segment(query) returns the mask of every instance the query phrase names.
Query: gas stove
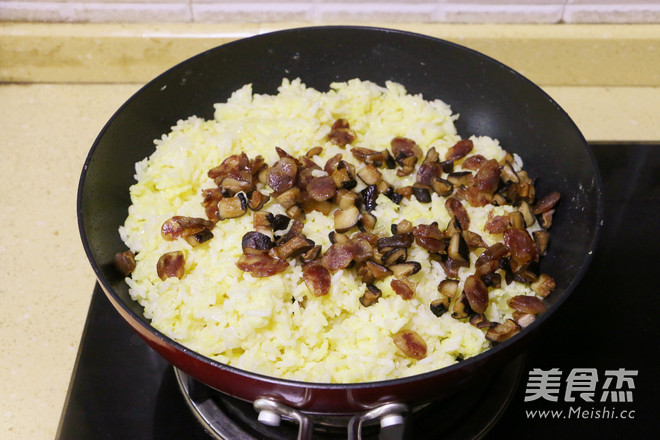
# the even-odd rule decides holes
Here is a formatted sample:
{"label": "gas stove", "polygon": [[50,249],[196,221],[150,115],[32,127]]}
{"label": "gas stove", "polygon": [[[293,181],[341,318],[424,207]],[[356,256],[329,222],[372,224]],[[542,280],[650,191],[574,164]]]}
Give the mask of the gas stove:
{"label": "gas stove", "polygon": [[[657,438],[660,432],[657,420],[660,346],[660,327],[657,316],[660,309],[660,289],[657,282],[660,242],[660,146],[646,143],[591,144],[603,178],[605,198],[604,226],[599,247],[588,272],[576,290],[555,314],[523,355],[460,393],[405,412],[402,423],[380,429],[377,423],[365,423],[361,439],[388,439],[554,438],[559,434],[565,438]],[[286,418],[275,427],[259,422],[253,404],[237,400],[210,389],[172,367],[142,341],[113,308],[98,285],[94,291],[57,436],[58,440],[115,439],[157,440],[180,439],[203,440],[296,439],[300,427]],[[345,438],[350,421],[329,417],[314,417],[314,438],[324,439]]]}

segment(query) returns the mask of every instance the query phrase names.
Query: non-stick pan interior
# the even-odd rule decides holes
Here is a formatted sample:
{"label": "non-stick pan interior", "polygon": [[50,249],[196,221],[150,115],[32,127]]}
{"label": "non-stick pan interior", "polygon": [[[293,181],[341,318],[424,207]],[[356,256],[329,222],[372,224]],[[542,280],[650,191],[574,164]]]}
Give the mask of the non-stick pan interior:
{"label": "non-stick pan interior", "polygon": [[134,182],[135,163],[154,152],[153,140],[161,137],[180,119],[194,115],[211,119],[214,103],[227,100],[232,92],[247,83],[252,83],[254,93],[275,93],[283,78],[300,78],[309,86],[326,91],[331,82],[358,78],[382,84],[389,80],[401,83],[413,94],[421,93],[425,99],[443,99],[458,115],[457,127],[461,136],[486,135],[499,139],[504,148],[521,156],[530,175],[537,177],[536,188],[539,196],[555,190],[562,193],[560,208],[555,216],[549,253],[540,268],[554,277],[558,287],[547,301],[550,306],[563,300],[576,284],[589,263],[596,241],[601,208],[600,180],[594,161],[580,132],[562,109],[535,85],[499,62],[460,46],[436,39],[398,31],[357,27],[319,27],[276,32],[234,42],[203,53],[169,70],[145,86],[116,113],[97,138],[83,171],[79,193],[79,220],[83,242],[102,285],[125,309],[144,322],[141,307],[129,298],[126,284],[115,274],[112,264],[114,254],[125,249],[116,230],[124,222],[130,202],[128,189]]}

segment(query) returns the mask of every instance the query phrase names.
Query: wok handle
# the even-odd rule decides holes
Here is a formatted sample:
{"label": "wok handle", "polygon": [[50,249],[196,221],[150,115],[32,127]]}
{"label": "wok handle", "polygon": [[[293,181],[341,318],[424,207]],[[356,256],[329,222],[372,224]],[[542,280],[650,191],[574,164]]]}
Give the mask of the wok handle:
{"label": "wok handle", "polygon": [[353,416],[350,421],[348,427],[348,440],[362,440],[362,428],[363,422],[376,419],[380,419],[381,430],[379,436],[380,440],[403,440],[405,433],[405,420],[404,415],[409,412],[408,406],[400,403],[387,403],[363,413]]}
{"label": "wok handle", "polygon": [[254,408],[258,413],[258,420],[262,423],[272,426],[278,426],[281,420],[281,416],[285,416],[297,422],[299,427],[298,429],[297,440],[312,440],[313,424],[310,418],[301,412],[297,410],[282,404],[268,397],[262,397],[255,400],[253,404]]}

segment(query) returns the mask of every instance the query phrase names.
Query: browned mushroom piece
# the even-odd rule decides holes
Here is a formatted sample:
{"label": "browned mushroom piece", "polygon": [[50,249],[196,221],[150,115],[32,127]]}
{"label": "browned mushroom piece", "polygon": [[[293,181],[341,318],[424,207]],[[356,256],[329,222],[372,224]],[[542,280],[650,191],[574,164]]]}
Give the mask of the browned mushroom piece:
{"label": "browned mushroom piece", "polygon": [[214,235],[210,230],[205,229],[195,234],[183,237],[186,242],[193,247],[196,247],[210,240]]}
{"label": "browned mushroom piece", "polygon": [[430,203],[432,199],[431,196],[431,191],[429,186],[423,185],[419,183],[415,183],[413,186],[413,193],[418,201],[421,203]]}
{"label": "browned mushroom piece", "polygon": [[323,213],[324,215],[328,215],[333,212],[336,208],[332,202],[328,201],[319,201],[309,198],[300,202],[299,205],[305,214],[312,213],[310,212],[317,211]]}
{"label": "browned mushroom piece", "polygon": [[520,180],[516,172],[510,163],[506,163],[501,166],[501,180],[506,183],[510,182],[519,184]]}
{"label": "browned mushroom piece", "polygon": [[414,240],[413,233],[404,233],[402,234],[396,234],[391,236],[378,239],[377,244],[378,250],[382,252],[386,252],[394,248],[407,248],[411,246]]}
{"label": "browned mushroom piece", "polygon": [[349,122],[345,118],[340,118],[335,121],[332,126],[331,130],[327,136],[329,141],[339,146],[343,147],[348,144],[352,144],[357,138],[356,132],[350,128]]}
{"label": "browned mushroom piece", "polygon": [[472,150],[474,146],[473,142],[468,139],[460,139],[457,143],[450,147],[445,156],[445,160],[449,160],[454,161],[458,160],[468,155]]}
{"label": "browned mushroom piece", "polygon": [[508,203],[506,199],[502,194],[498,193],[494,194],[491,200],[491,204],[495,206],[503,206],[508,204]]}
{"label": "browned mushroom piece", "polygon": [[284,230],[288,228],[291,219],[285,215],[281,214],[274,215],[271,213],[267,213],[266,218],[270,224],[274,232],[275,231]]}
{"label": "browned mushroom piece", "polygon": [[322,248],[321,245],[315,245],[315,246],[300,255],[300,261],[304,263],[308,263],[312,261],[317,260],[321,255]]}
{"label": "browned mushroom piece", "polygon": [[392,270],[390,267],[399,263],[403,263],[407,258],[407,249],[402,247],[400,248],[395,248],[383,254],[381,258],[381,262]]}
{"label": "browned mushroom piece", "polygon": [[254,254],[259,253],[263,254],[268,252],[274,245],[273,241],[268,235],[255,231],[251,231],[244,234],[241,242],[243,252],[247,254]]}
{"label": "browned mushroom piece", "polygon": [[247,272],[256,277],[268,277],[284,271],[289,267],[289,264],[284,260],[273,258],[266,254],[242,254],[236,265],[240,270]]}
{"label": "browned mushroom piece", "polygon": [[555,288],[556,284],[553,278],[548,275],[549,274],[541,273],[535,281],[530,284],[530,288],[538,295],[544,298],[548,296]]}
{"label": "browned mushroom piece", "polygon": [[519,211],[513,211],[508,214],[508,216],[510,227],[515,229],[522,230],[526,229],[526,224],[523,213]]}
{"label": "browned mushroom piece", "polygon": [[466,279],[464,283],[463,291],[469,303],[472,310],[477,313],[484,313],[488,307],[489,303],[489,296],[487,287],[480,278],[474,275],[470,275]]}
{"label": "browned mushroom piece", "polygon": [[404,277],[405,278],[399,279],[395,279],[391,280],[390,285],[396,294],[403,298],[405,300],[409,300],[413,298],[416,290],[417,283],[414,282]]}
{"label": "browned mushroom piece", "polygon": [[260,192],[255,190],[250,195],[248,202],[248,206],[251,210],[255,211],[259,211],[264,205],[264,204],[268,202],[271,197]]}
{"label": "browned mushroom piece", "polygon": [[161,230],[161,235],[165,240],[172,241],[180,237],[184,237],[196,234],[204,230],[211,230],[216,225],[211,221],[206,219],[182,216],[174,216],[162,223]]}
{"label": "browned mushroom piece", "polygon": [[450,298],[444,296],[434,300],[430,304],[430,309],[433,314],[438,317],[442,316],[445,313],[449,310],[450,304]]}
{"label": "browned mushroom piece", "polygon": [[522,214],[524,219],[525,225],[528,228],[533,227],[536,222],[536,218],[534,215],[530,206],[526,201],[522,201],[518,209]]}
{"label": "browned mushroom piece", "polygon": [[367,260],[364,266],[373,276],[377,280],[385,278],[392,275],[392,271],[388,268],[371,260]]}
{"label": "browned mushroom piece", "polygon": [[447,197],[452,194],[454,189],[453,185],[450,181],[437,177],[431,178],[430,185],[431,189],[437,194],[442,197]]}
{"label": "browned mushroom piece", "polygon": [[445,279],[439,283],[438,290],[440,293],[449,298],[457,298],[459,291],[459,280],[453,279]]}
{"label": "browned mushroom piece", "polygon": [[129,250],[124,251],[116,253],[114,257],[114,267],[125,277],[130,275],[134,271],[136,267],[135,254]]}
{"label": "browned mushroom piece", "polygon": [[332,202],[337,205],[341,209],[346,209],[352,206],[358,206],[360,196],[356,193],[352,191],[345,189],[339,189],[334,197]]}
{"label": "browned mushroom piece", "polygon": [[364,163],[368,165],[372,165],[376,167],[382,167],[383,165],[387,165],[387,162],[390,157],[389,152],[386,150],[378,151],[367,148],[359,147],[351,149],[351,152],[355,158]]}
{"label": "browned mushroom piece", "polygon": [[405,220],[402,220],[398,223],[394,224],[391,226],[391,230],[393,235],[400,234],[404,234],[411,233],[413,230],[413,224],[408,220],[403,219]]}
{"label": "browned mushroom piece", "polygon": [[548,245],[550,237],[550,233],[545,230],[538,230],[533,232],[533,237],[537,247],[538,254],[541,256],[545,255]]}
{"label": "browned mushroom piece", "polygon": [[310,148],[305,155],[306,157],[311,158],[318,155],[322,154],[323,150],[324,149],[320,146],[317,146]]}
{"label": "browned mushroom piece", "polygon": [[500,288],[502,282],[502,278],[500,274],[495,272],[490,272],[484,274],[480,276],[481,279],[487,287]]}
{"label": "browned mushroom piece", "polygon": [[450,182],[454,187],[458,187],[463,186],[467,187],[472,185],[474,177],[472,172],[468,171],[454,171],[456,172],[449,173],[446,180]]}
{"label": "browned mushroom piece", "polygon": [[276,201],[285,209],[287,209],[295,205],[302,200],[302,194],[299,188],[293,187],[280,194],[275,197]]}
{"label": "browned mushroom piece", "polygon": [[468,230],[462,230],[461,234],[467,245],[470,251],[473,251],[480,248],[484,248],[484,249],[488,247],[488,245],[479,234]]}
{"label": "browned mushroom piece", "polygon": [[510,338],[521,331],[521,327],[514,320],[508,319],[502,323],[496,323],[496,325],[490,327],[486,333],[486,339],[495,342],[503,342]]}
{"label": "browned mushroom piece", "polygon": [[334,228],[338,233],[343,233],[348,231],[357,225],[360,217],[360,212],[357,207],[353,206],[344,210],[335,210],[333,215],[334,217]]}
{"label": "browned mushroom piece", "polygon": [[398,161],[402,167],[397,170],[396,175],[400,177],[404,177],[410,175],[413,171],[418,159],[414,156],[410,156],[402,158]]}
{"label": "browned mushroom piece", "polygon": [[318,297],[326,295],[329,293],[331,285],[331,276],[327,268],[317,262],[312,262],[304,265],[302,269],[303,279],[310,293]]}
{"label": "browned mushroom piece", "polygon": [[548,229],[550,229],[552,225],[552,221],[555,210],[552,209],[541,214],[541,219],[540,223],[543,228],[547,230]]}
{"label": "browned mushroom piece", "polygon": [[217,215],[219,220],[222,220],[240,217],[247,212],[247,199],[244,193],[239,193],[232,197],[222,199],[218,204],[218,211]]}
{"label": "browned mushroom piece", "polygon": [[242,191],[242,192],[249,193],[255,189],[255,185],[253,181],[253,177],[251,173],[247,172],[239,172],[223,177],[219,184],[219,186],[222,190],[227,191],[232,195]]}
{"label": "browned mushroom piece", "polygon": [[172,251],[164,254],[160,257],[157,263],[157,273],[160,279],[164,281],[170,277],[175,277],[181,279],[185,276],[185,259],[183,251]]}
{"label": "browned mushroom piece", "polygon": [[470,251],[467,244],[463,238],[462,234],[460,232],[456,232],[451,236],[447,250],[448,256],[453,260],[458,263],[463,263],[465,267],[469,267],[470,261]]}
{"label": "browned mushroom piece", "polygon": [[366,289],[364,294],[359,298],[360,302],[364,307],[368,307],[376,303],[382,295],[381,289],[372,284],[366,284]]}
{"label": "browned mushroom piece", "polygon": [[455,301],[454,300],[453,307],[451,317],[455,319],[463,319],[469,317],[473,312],[471,308],[468,300],[464,291],[463,291]]}
{"label": "browned mushroom piece", "polygon": [[358,228],[363,232],[368,232],[373,230],[377,222],[377,218],[372,214],[368,212],[360,212],[358,220]]}
{"label": "browned mushroom piece", "polygon": [[480,329],[489,328],[493,325],[485,316],[484,314],[477,313],[473,313],[470,317],[469,321],[471,325],[475,326],[475,327]]}
{"label": "browned mushroom piece", "polygon": [[413,275],[421,270],[421,266],[420,262],[410,261],[394,264],[387,267],[392,271],[392,272],[395,277],[399,278],[408,276]]}
{"label": "browned mushroom piece", "polygon": [[560,193],[556,191],[550,193],[541,199],[534,205],[533,209],[533,213],[536,215],[541,214],[548,211],[553,208],[559,202],[560,198]]}
{"label": "browned mushroom piece", "polygon": [[536,315],[529,313],[524,313],[516,311],[513,314],[513,320],[517,323],[523,328],[527,327],[536,320]]}
{"label": "browned mushroom piece", "polygon": [[379,194],[376,185],[369,185],[359,192],[362,196],[365,208],[369,212],[374,210],[377,205],[376,201]]}
{"label": "browned mushroom piece", "polygon": [[290,258],[294,258],[312,249],[316,245],[313,241],[308,239],[303,235],[297,234],[287,240],[270,249],[269,254],[273,257],[283,260]]}
{"label": "browned mushroom piece", "polygon": [[524,313],[529,313],[537,315],[543,313],[546,309],[545,305],[542,300],[541,300],[535,296],[527,295],[518,295],[509,299],[507,303],[510,307],[516,311]]}
{"label": "browned mushroom piece", "polygon": [[401,330],[392,336],[394,342],[401,352],[408,357],[418,360],[425,358],[427,354],[427,346],[425,342],[418,333],[411,330]]}
{"label": "browned mushroom piece", "polygon": [[330,177],[332,178],[336,188],[339,189],[352,189],[357,185],[357,181],[353,175],[348,168],[345,167],[340,169],[339,168],[334,171],[333,172]]}
{"label": "browned mushroom piece", "polygon": [[358,170],[357,175],[366,185],[375,185],[382,179],[382,175],[380,171],[373,165],[367,165]]}

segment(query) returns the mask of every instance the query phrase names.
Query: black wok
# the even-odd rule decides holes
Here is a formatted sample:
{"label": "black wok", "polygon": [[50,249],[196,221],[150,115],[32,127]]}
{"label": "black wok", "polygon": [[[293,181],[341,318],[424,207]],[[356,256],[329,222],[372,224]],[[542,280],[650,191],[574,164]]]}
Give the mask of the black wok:
{"label": "black wok", "polygon": [[[99,282],[116,309],[147,343],[175,366],[200,381],[230,395],[251,401],[265,395],[292,407],[314,412],[354,413],[384,402],[400,402],[413,405],[457,391],[470,379],[491,371],[520,352],[575,288],[589,264],[597,242],[602,212],[601,184],[595,162],[580,131],[565,112],[538,87],[508,67],[484,55],[446,41],[399,31],[360,27],[316,27],[276,32],[236,41],[202,53],[170,69],[143,87],[116,112],[97,137],[82,171],[78,197],[78,218],[83,244]],[[193,115],[211,119],[214,103],[227,100],[233,91],[250,82],[255,93],[275,93],[283,77],[300,77],[305,84],[325,92],[331,82],[358,78],[382,84],[389,79],[403,84],[411,94],[422,93],[425,99],[441,98],[461,117],[456,123],[460,136],[487,135],[498,139],[507,150],[520,154],[530,175],[539,177],[535,185],[540,196],[554,190],[562,192],[561,206],[554,218],[552,244],[540,268],[554,277],[558,286],[546,300],[548,310],[520,334],[477,356],[446,368],[409,378],[379,382],[338,385],[281,380],[250,373],[215,362],[185,348],[151,327],[140,306],[130,298],[126,283],[115,273],[112,263],[114,254],[125,249],[116,229],[124,222],[130,202],[128,187],[134,183],[134,163],[153,153],[154,142],[180,119]]]}

